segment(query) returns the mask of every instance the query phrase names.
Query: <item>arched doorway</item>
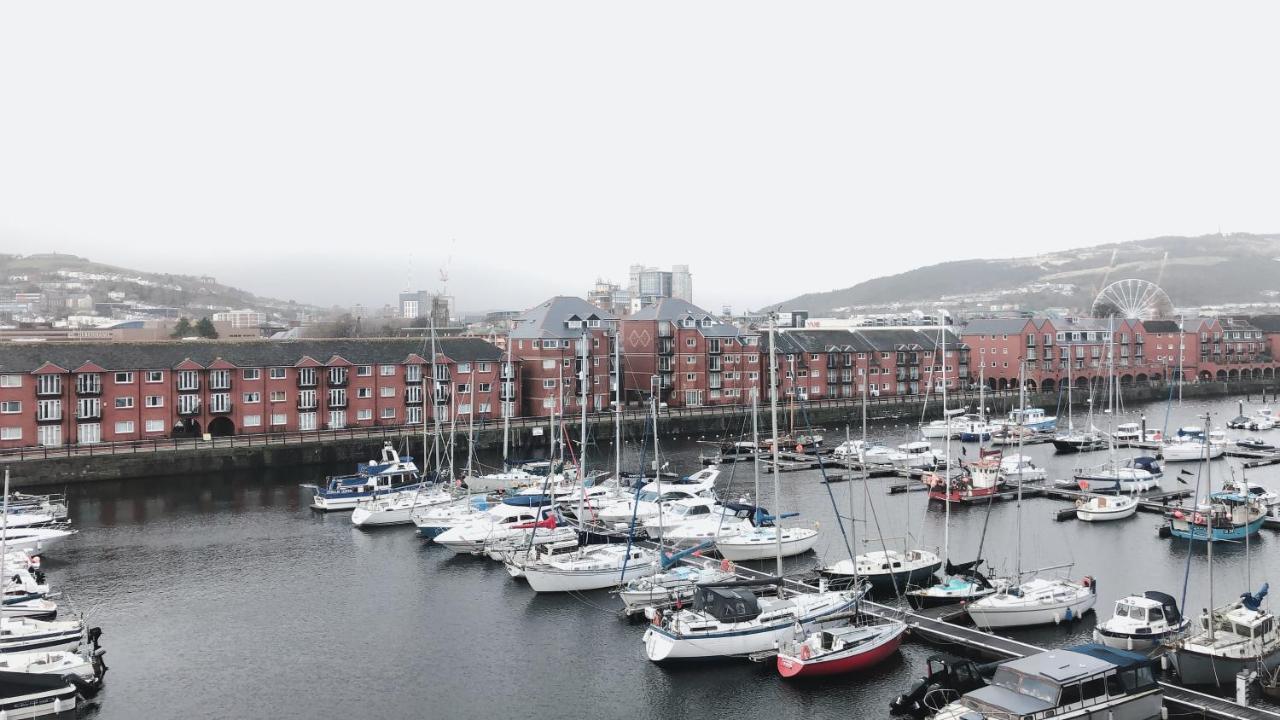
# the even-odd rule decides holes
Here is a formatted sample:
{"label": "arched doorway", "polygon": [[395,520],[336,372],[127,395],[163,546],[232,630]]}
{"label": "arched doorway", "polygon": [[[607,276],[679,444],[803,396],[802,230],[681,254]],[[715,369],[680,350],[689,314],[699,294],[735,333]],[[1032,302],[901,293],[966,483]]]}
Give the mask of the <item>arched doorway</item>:
{"label": "arched doorway", "polygon": [[1235,381],[1240,379],[1240,373],[1235,369],[1230,369],[1227,374],[1227,379],[1230,381]]}
{"label": "arched doorway", "polygon": [[1037,385],[1035,381],[1031,379],[1027,379],[1024,384],[1025,389],[1029,392],[1034,393],[1037,389]]}
{"label": "arched doorway", "polygon": [[1274,367],[1268,367],[1263,369],[1263,377],[1269,379],[1274,377]]}
{"label": "arched doorway", "polygon": [[177,437],[197,437],[201,436],[201,426],[199,420],[192,418],[180,419],[175,423],[172,432],[172,436]]}
{"label": "arched doorway", "polygon": [[1042,381],[1041,386],[1042,391],[1047,392],[1051,392],[1055,390],[1055,382],[1052,378],[1047,378]]}
{"label": "arched doorway", "polygon": [[1005,378],[1000,378],[998,382],[998,388],[996,389],[1003,390],[1008,389],[1008,380]]}
{"label": "arched doorway", "polygon": [[1203,381],[1209,381],[1213,379],[1212,375],[1209,370],[1205,370],[1200,372],[1199,378]]}
{"label": "arched doorway", "polygon": [[220,416],[215,418],[209,423],[208,430],[210,435],[218,437],[223,437],[230,436],[235,434],[234,424],[230,418],[225,416]]}
{"label": "arched doorway", "polygon": [[1228,379],[1228,375],[1226,371],[1222,370],[1218,370],[1216,374],[1216,379],[1219,381],[1225,381]]}
{"label": "arched doorway", "polygon": [[1136,383],[1144,383],[1148,381],[1148,376],[1144,373],[1139,373],[1136,377]]}
{"label": "arched doorway", "polygon": [[[1124,385],[1129,385],[1133,383],[1134,379],[1133,375],[1127,374],[1121,376],[1120,382]],[[1138,378],[1142,378],[1141,374]]]}
{"label": "arched doorway", "polygon": [[987,379],[988,389],[992,390],[996,390],[998,386],[998,382],[996,378],[992,377]]}
{"label": "arched doorway", "polygon": [[1080,377],[1075,379],[1075,387],[1078,389],[1083,389],[1087,388],[1089,384],[1089,378]]}

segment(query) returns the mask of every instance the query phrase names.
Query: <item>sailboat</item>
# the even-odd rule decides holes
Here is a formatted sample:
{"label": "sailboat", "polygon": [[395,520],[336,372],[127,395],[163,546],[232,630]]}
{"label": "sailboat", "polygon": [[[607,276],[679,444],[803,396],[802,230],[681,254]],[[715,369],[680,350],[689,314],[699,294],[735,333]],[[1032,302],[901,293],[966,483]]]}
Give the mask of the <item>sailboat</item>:
{"label": "sailboat", "polygon": [[[968,613],[978,627],[986,629],[1012,627],[1020,627],[1071,621],[1091,609],[1096,602],[1097,583],[1088,576],[1078,582],[1059,578],[1045,578],[1034,576],[1024,581],[1021,567],[1022,549],[1022,496],[1023,482],[1017,484],[1017,570],[1010,583],[1002,585],[998,590],[968,604]],[[1025,364],[1020,370],[1020,378],[1025,374]],[[1020,379],[1021,386],[1026,383]]]}
{"label": "sailboat", "polygon": [[[1211,513],[1206,519],[1207,531],[1199,539],[1206,539],[1207,567],[1208,609],[1198,616],[1190,633],[1170,646],[1169,654],[1174,669],[1183,683],[1189,685],[1221,685],[1235,682],[1235,676],[1243,670],[1257,670],[1270,679],[1273,671],[1280,667],[1280,628],[1274,615],[1262,607],[1270,586],[1265,582],[1257,593],[1244,592],[1237,600],[1220,607],[1214,607],[1213,549],[1219,539],[1214,530],[1214,519]],[[1250,532],[1245,534],[1247,584],[1251,586]],[[1205,417],[1207,425],[1211,416],[1207,413]],[[1206,470],[1212,463],[1205,462]]]}
{"label": "sailboat", "polygon": [[474,476],[468,473],[465,482],[470,490],[479,493],[502,493],[540,483],[541,478],[537,475],[529,472],[522,467],[511,468],[509,456],[511,414],[506,397],[505,385],[509,382],[514,382],[514,374],[512,370],[512,342],[507,341],[507,357],[501,368],[500,387],[504,389],[500,393],[500,402],[503,418],[503,467],[501,472]]}
{"label": "sailboat", "polygon": [[1088,429],[1084,431],[1076,431],[1074,427],[1074,419],[1072,394],[1074,385],[1071,372],[1071,364],[1068,363],[1067,393],[1068,397],[1068,428],[1066,433],[1055,436],[1053,442],[1056,451],[1060,453],[1087,452],[1103,449],[1106,445],[1105,438],[1093,427],[1092,398],[1088,399],[1089,410]]}
{"label": "sailboat", "polygon": [[[944,577],[940,582],[928,586],[909,589],[906,594],[908,602],[913,608],[919,609],[972,601],[995,592],[995,587],[978,569],[982,563],[980,542],[978,559],[957,566],[950,561],[950,529],[951,505],[956,489],[951,486],[952,481],[950,440],[948,439],[945,451],[946,459],[941,476],[943,484],[939,489],[945,512],[944,523],[943,563]],[[942,355],[943,378],[942,387],[943,402],[945,406],[948,389],[946,370],[946,334],[942,330],[940,346]],[[988,492],[988,503],[994,496]],[[983,536],[984,541],[986,527],[984,523]]]}
{"label": "sailboat", "polygon": [[[1160,479],[1163,474],[1155,458],[1147,457],[1135,458],[1123,464],[1118,462],[1116,455],[1118,433],[1114,429],[1105,435],[1109,454],[1108,462],[1100,467],[1076,473],[1075,480],[1080,490],[1095,493],[1109,492],[1120,493],[1134,493],[1160,489]],[[1117,519],[1130,516],[1136,511],[1137,501],[1131,497],[1128,501],[1121,498],[1089,498],[1085,504],[1092,504],[1086,511],[1090,517],[1077,513],[1080,519],[1091,520]],[[1108,415],[1112,423],[1119,412],[1119,383],[1115,367],[1114,346],[1108,343],[1108,401],[1110,405]],[[1127,515],[1120,514],[1127,510]]]}
{"label": "sailboat", "polygon": [[[853,610],[865,588],[852,591],[831,591],[822,580],[818,592],[787,594],[782,576],[781,533],[775,539],[777,577],[697,585],[691,604],[667,613],[657,612],[643,636],[646,655],[652,662],[719,657],[743,657],[775,648],[775,643],[787,638],[798,624],[802,630],[817,627],[828,617]],[[769,363],[772,436],[777,438],[777,371],[775,321],[771,317],[769,327]],[[781,497],[780,473],[774,464],[774,499]],[[775,588],[775,594],[757,594],[757,590],[764,591],[768,585]]]}

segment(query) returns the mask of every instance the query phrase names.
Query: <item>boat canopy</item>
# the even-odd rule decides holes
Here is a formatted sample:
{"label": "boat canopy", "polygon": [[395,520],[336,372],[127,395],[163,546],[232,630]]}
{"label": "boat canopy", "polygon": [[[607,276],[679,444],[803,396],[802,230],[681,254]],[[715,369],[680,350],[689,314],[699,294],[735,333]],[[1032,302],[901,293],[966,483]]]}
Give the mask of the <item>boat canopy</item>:
{"label": "boat canopy", "polygon": [[729,623],[749,621],[757,617],[761,613],[756,595],[750,588],[718,585],[703,585],[698,587],[694,602],[694,610],[711,615],[721,622]]}
{"label": "boat canopy", "polygon": [[[1068,648],[1068,651],[1088,656],[1114,665],[1120,670],[1126,670],[1145,667],[1149,670],[1158,662],[1142,654],[1110,647],[1096,642]],[[1148,672],[1145,676],[1150,685],[1155,683],[1154,677]],[[1139,679],[1145,675],[1140,674]]]}
{"label": "boat canopy", "polygon": [[1181,619],[1181,615],[1176,600],[1171,596],[1165,593],[1157,591],[1146,591],[1143,596],[1161,604],[1164,617],[1170,625],[1176,625]]}

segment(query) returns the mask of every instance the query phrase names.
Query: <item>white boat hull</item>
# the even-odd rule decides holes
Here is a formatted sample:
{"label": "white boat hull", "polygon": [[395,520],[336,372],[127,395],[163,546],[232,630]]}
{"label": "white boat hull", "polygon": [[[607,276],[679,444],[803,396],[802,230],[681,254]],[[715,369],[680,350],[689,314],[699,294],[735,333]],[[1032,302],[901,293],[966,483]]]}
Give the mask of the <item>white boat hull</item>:
{"label": "white boat hull", "polygon": [[659,568],[656,559],[648,562],[635,565],[628,564],[625,569],[619,568],[612,568],[589,571],[570,571],[527,565],[524,569],[524,577],[535,592],[566,592],[596,590],[614,587],[626,581],[655,574]]}
{"label": "white boat hull", "polygon": [[1088,522],[1101,522],[1124,519],[1131,517],[1136,513],[1138,505],[1134,502],[1123,507],[1091,508],[1087,506],[1078,506],[1076,511],[1077,519]]}
{"label": "white boat hull", "polygon": [[[775,558],[780,550],[776,539],[758,539],[749,533],[721,540],[716,543],[716,548],[722,557],[735,562]],[[794,537],[788,539],[785,534],[781,546],[781,557],[792,557],[809,551],[817,544],[818,532],[811,530],[803,530]]]}
{"label": "white boat hull", "polygon": [[1093,608],[1096,602],[1096,594],[1089,592],[1084,593],[1072,593],[1070,598],[1047,602],[1025,603],[1003,606],[991,606],[986,604],[993,596],[968,604],[968,613],[978,628],[991,629],[1056,624],[1080,618],[1084,613]]}
{"label": "white boat hull", "polygon": [[643,638],[648,659],[655,662],[723,657],[742,657],[774,648],[777,643],[794,636],[796,623],[800,624],[805,632],[821,627],[823,617],[851,610],[857,603],[857,595],[852,593],[831,593],[827,597],[807,606],[799,617],[794,614],[783,614],[758,625],[755,621],[731,624],[713,632],[692,632],[680,636],[662,626],[654,625],[647,628]]}

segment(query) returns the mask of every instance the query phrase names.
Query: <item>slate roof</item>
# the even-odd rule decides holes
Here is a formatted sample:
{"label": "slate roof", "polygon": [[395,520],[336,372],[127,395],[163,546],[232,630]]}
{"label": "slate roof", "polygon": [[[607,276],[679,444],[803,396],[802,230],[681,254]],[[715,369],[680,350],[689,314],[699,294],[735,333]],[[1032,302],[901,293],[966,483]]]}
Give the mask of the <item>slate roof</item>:
{"label": "slate roof", "polygon": [[[239,367],[291,367],[307,356],[323,364],[336,356],[355,364],[397,364],[416,354],[425,359],[429,354],[430,341],[419,338],[393,339],[321,339],[286,341],[107,343],[11,343],[0,345],[0,372],[31,372],[49,362],[71,371],[90,361],[110,371],[174,368],[189,359],[206,367],[220,359]],[[500,348],[480,338],[445,338],[436,340],[437,351],[449,359],[464,361],[499,361],[503,354]]]}
{"label": "slate roof", "polygon": [[[1147,320],[1142,323],[1144,330],[1155,333],[1177,333],[1181,330],[1178,321],[1172,320]],[[1280,316],[1276,316],[1279,321]]]}
{"label": "slate roof", "polygon": [[599,308],[580,298],[567,296],[556,296],[522,313],[516,320],[516,325],[509,335],[513,339],[575,339],[581,337],[581,328],[570,328],[567,324],[571,319],[584,320],[597,319],[610,322],[617,320],[617,316]]}
{"label": "slate roof", "polygon": [[[737,337],[740,333],[737,327],[719,320],[707,311],[693,304],[678,298],[661,298],[654,304],[628,316],[627,321],[666,321],[680,326],[686,318],[692,318],[697,324],[696,329],[703,335],[709,337]],[[702,322],[708,320],[713,323],[709,326],[703,326]]]}
{"label": "slate roof", "polygon": [[963,334],[978,335],[992,335],[1021,334],[1032,322],[1026,318],[987,318],[971,320],[962,330]]}
{"label": "slate roof", "polygon": [[1280,315],[1260,315],[1247,317],[1247,320],[1256,328],[1265,332],[1280,332]]}
{"label": "slate roof", "polygon": [[[917,346],[926,351],[935,349],[939,341],[938,330],[923,331],[910,329],[861,327],[848,329],[815,329],[778,331],[778,353],[868,352],[894,352],[900,348]],[[953,328],[948,328],[947,350],[965,348]],[[768,337],[765,333],[761,338],[762,351],[768,352]]]}

